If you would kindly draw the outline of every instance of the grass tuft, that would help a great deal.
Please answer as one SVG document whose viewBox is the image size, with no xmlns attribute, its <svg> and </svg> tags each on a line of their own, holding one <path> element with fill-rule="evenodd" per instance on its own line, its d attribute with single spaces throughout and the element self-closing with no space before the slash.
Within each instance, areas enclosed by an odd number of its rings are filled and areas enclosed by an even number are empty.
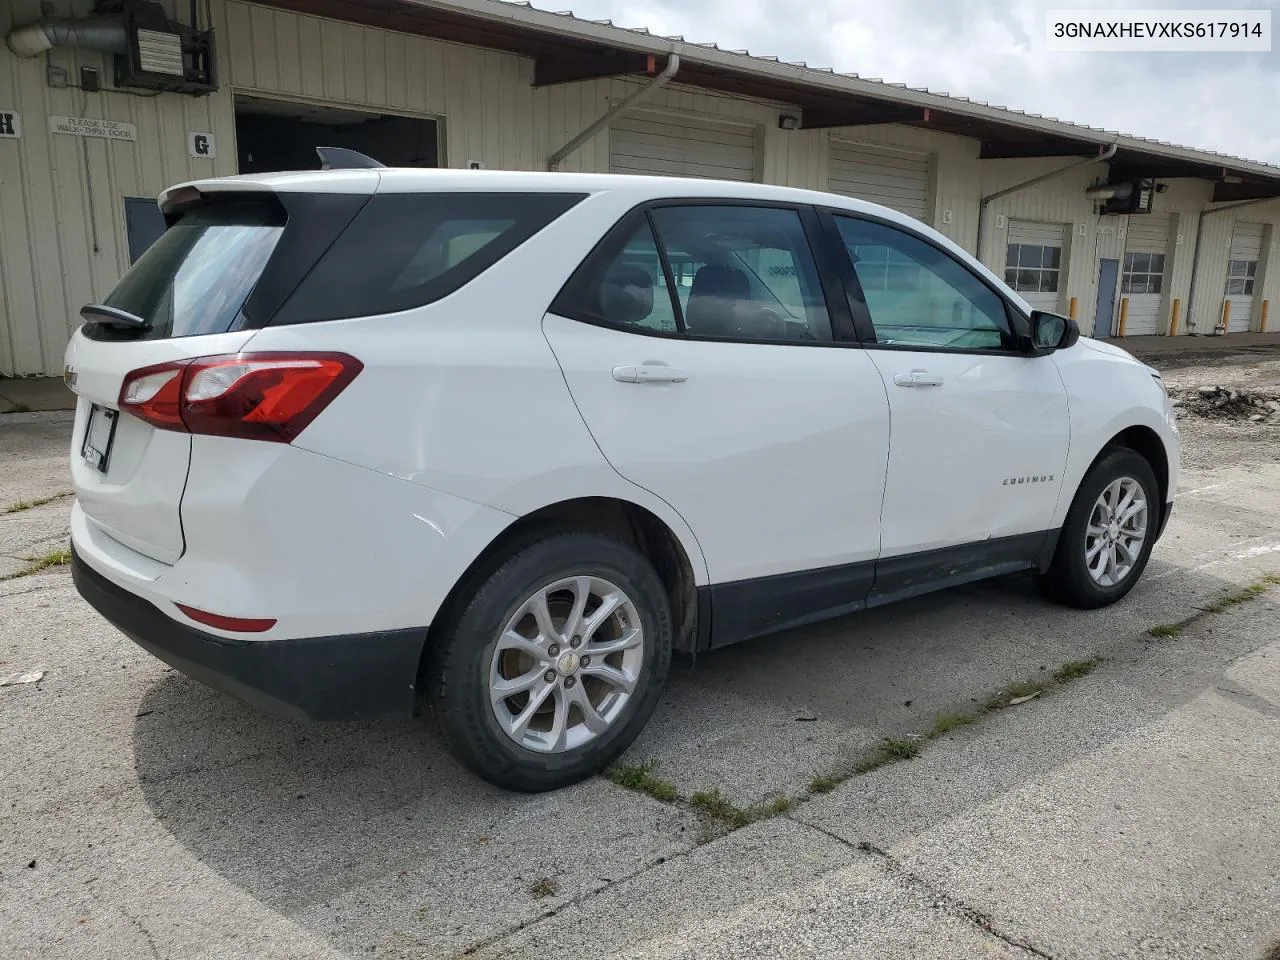
<svg viewBox="0 0 1280 960">
<path fill-rule="evenodd" d="M 1052 675 L 1054 682 L 1061 684 L 1087 676 L 1097 668 L 1100 662 L 1096 659 L 1070 661 L 1060 666 Z"/>
<path fill-rule="evenodd" d="M 555 895 L 558 891 L 558 884 L 554 879 L 547 877 L 542 877 L 535 881 L 530 888 L 530 894 L 536 899 L 543 899 Z"/>
<path fill-rule="evenodd" d="M 1179 623 L 1154 626 L 1148 631 L 1149 635 L 1155 638 L 1176 638 L 1182 633 L 1183 625 Z"/>
<path fill-rule="evenodd" d="M 860 759 L 853 768 L 854 774 L 863 774 L 888 764 L 917 757 L 921 751 L 922 747 L 920 740 L 885 738 L 880 744 Z"/>
<path fill-rule="evenodd" d="M 20 512 L 42 506 L 73 495 L 71 492 L 62 492 L 47 497 L 26 501 L 21 501 L 17 502 L 0 512 L 0 514 L 6 515 Z"/>
<path fill-rule="evenodd" d="M 738 807 L 725 797 L 718 788 L 708 791 L 699 791 L 694 793 L 691 798 L 691 803 L 713 818 L 721 821 L 733 829 L 741 828 L 751 822 L 748 811 Z"/>
<path fill-rule="evenodd" d="M 639 764 L 621 765 L 610 768 L 606 773 L 607 778 L 614 783 L 627 789 L 645 793 L 660 801 L 671 802 L 677 798 L 677 790 L 673 784 L 654 776 L 652 772 L 656 765 L 655 761 L 650 760 Z"/>
<path fill-rule="evenodd" d="M 830 775 L 815 775 L 811 779 L 808 785 L 808 790 L 810 794 L 826 794 L 835 790 L 842 781 L 842 778 Z"/>
<path fill-rule="evenodd" d="M 971 724 L 977 719 L 974 715 L 963 713 L 951 713 L 941 715 L 936 718 L 928 734 L 929 739 L 938 738 L 960 727 Z"/>
<path fill-rule="evenodd" d="M 1280 574 L 1272 573 L 1262 576 L 1257 580 L 1225 596 L 1203 608 L 1203 613 L 1220 613 L 1235 606 L 1251 601 L 1266 593 L 1271 586 L 1280 585 Z"/>
<path fill-rule="evenodd" d="M 68 549 L 53 550 L 38 557 L 30 558 L 26 564 L 14 572 L 0 577 L 0 582 L 28 576 L 56 566 L 64 566 L 71 563 L 71 555 Z"/>
<path fill-rule="evenodd" d="M 784 795 L 776 798 L 766 805 L 767 814 L 774 816 L 784 814 L 788 812 L 796 806 L 797 801 L 793 798 Z"/>
</svg>

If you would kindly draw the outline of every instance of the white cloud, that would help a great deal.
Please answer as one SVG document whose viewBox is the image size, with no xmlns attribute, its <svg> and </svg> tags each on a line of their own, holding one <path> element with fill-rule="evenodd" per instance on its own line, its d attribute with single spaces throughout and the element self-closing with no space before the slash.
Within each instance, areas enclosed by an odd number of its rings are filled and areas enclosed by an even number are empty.
<svg viewBox="0 0 1280 960">
<path fill-rule="evenodd" d="M 791 0 L 707 0 L 695 6 L 686 0 L 572 0 L 575 15 L 611 19 L 620 26 L 646 27 L 661 35 L 680 34 L 690 41 L 718 43 L 722 48 L 738 49 L 930 89 L 1124 133 L 1280 164 L 1280 131 L 1271 112 L 1280 99 L 1280 61 L 1276 54 L 1130 53 L 1063 53 L 1044 50 L 1045 11 L 1117 5 L 1077 0 L 814 0 L 802 6 Z M 1124 4 L 1139 8 L 1210 7 L 1204 0 Z M 1265 3 L 1235 0 L 1231 8 L 1271 6 Z M 554 10 L 554 0 L 537 0 L 537 5 Z"/>
</svg>

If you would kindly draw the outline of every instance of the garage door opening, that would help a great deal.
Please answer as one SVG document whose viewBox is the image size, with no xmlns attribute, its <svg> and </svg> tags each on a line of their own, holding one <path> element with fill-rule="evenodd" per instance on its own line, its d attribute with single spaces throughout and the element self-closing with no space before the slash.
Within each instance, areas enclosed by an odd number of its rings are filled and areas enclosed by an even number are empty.
<svg viewBox="0 0 1280 960">
<path fill-rule="evenodd" d="M 320 161 L 314 149 L 318 146 L 343 147 L 357 151 L 388 166 L 433 168 L 439 165 L 439 130 L 436 120 L 376 113 L 265 98 L 238 96 L 234 98 L 239 170 L 241 174 L 319 169 Z"/>
</svg>

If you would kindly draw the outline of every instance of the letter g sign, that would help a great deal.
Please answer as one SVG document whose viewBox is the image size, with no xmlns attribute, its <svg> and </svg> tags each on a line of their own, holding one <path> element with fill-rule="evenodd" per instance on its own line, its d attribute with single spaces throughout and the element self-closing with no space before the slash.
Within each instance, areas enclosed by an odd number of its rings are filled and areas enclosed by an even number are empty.
<svg viewBox="0 0 1280 960">
<path fill-rule="evenodd" d="M 194 132 L 187 132 L 189 155 L 193 158 L 216 158 L 216 149 L 214 136 L 210 133 Z"/>
</svg>

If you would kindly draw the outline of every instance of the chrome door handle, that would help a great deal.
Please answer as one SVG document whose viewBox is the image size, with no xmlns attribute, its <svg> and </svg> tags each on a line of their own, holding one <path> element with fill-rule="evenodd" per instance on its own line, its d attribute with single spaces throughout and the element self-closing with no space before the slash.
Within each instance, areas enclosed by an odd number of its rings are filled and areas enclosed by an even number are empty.
<svg viewBox="0 0 1280 960">
<path fill-rule="evenodd" d="M 943 377 L 931 374 L 924 370 L 914 370 L 909 373 L 901 373 L 894 376 L 895 385 L 906 387 L 934 387 L 943 385 Z"/>
<path fill-rule="evenodd" d="M 641 364 L 621 365 L 613 368 L 612 374 L 614 379 L 623 383 L 678 383 L 686 381 L 688 377 L 684 371 L 664 364 L 652 363 Z"/>
</svg>

